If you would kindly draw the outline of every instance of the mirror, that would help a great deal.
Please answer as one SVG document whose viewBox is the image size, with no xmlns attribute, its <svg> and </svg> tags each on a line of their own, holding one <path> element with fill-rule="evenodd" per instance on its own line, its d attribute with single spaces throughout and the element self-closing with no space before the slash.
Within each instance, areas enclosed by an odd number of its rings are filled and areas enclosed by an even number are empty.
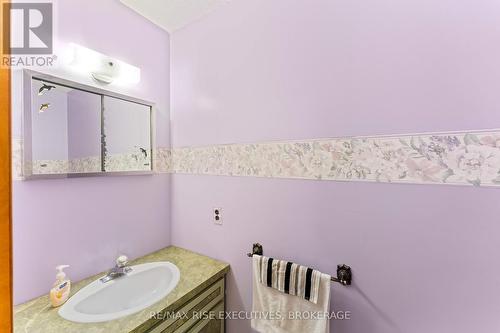
<svg viewBox="0 0 500 333">
<path fill-rule="evenodd" d="M 32 170 L 33 174 L 95 173 L 101 171 L 101 146 L 100 129 L 101 117 L 100 113 L 101 105 L 101 96 L 99 95 L 36 79 L 32 80 L 31 128 Z"/>
<path fill-rule="evenodd" d="M 41 178 L 49 176 L 75 176 L 134 173 L 151 173 L 153 164 L 152 107 L 151 103 L 72 82 L 27 70 L 25 70 L 24 82 L 25 86 L 24 153 L 24 172 L 26 178 Z"/>
<path fill-rule="evenodd" d="M 146 171 L 151 169 L 152 158 L 151 145 L 151 133 L 149 125 L 151 121 L 150 106 L 130 102 L 112 97 L 103 96 L 103 115 L 105 152 L 104 157 L 105 161 L 104 166 L 106 171 L 120 171 L 141 170 Z"/>
</svg>

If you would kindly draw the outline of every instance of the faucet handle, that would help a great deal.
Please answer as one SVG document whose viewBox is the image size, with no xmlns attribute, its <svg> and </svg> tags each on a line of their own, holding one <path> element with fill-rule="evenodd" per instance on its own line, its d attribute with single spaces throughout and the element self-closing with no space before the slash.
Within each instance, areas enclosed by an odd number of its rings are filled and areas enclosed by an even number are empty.
<svg viewBox="0 0 500 333">
<path fill-rule="evenodd" d="M 121 255 L 116 259 L 116 263 L 117 267 L 125 267 L 128 262 L 128 260 L 127 256 L 123 255 Z"/>
</svg>

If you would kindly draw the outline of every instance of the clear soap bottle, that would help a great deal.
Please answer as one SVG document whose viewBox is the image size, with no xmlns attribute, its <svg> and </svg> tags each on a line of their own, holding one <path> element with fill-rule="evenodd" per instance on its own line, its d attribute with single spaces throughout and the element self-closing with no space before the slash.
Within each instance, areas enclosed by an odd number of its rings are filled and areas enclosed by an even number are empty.
<svg viewBox="0 0 500 333">
<path fill-rule="evenodd" d="M 62 265 L 55 267 L 58 272 L 56 276 L 56 281 L 53 286 L 53 287 L 50 291 L 50 302 L 53 307 L 57 307 L 63 304 L 69 298 L 71 286 L 71 281 L 66 278 L 66 273 L 62 270 L 70 266 L 68 265 Z"/>
</svg>

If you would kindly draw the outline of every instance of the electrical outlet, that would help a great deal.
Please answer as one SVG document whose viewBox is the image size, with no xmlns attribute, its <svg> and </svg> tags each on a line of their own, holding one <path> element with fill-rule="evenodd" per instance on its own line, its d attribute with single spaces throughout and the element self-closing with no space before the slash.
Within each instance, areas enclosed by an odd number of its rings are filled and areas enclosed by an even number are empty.
<svg viewBox="0 0 500 333">
<path fill-rule="evenodd" d="M 213 219 L 215 224 L 222 225 L 222 212 L 221 208 L 214 208 L 213 211 Z"/>
</svg>

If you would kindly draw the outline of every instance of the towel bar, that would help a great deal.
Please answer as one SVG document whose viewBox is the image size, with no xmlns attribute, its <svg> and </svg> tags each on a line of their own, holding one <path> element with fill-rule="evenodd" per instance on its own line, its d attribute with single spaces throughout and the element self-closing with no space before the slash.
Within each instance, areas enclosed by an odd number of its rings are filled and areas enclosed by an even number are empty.
<svg viewBox="0 0 500 333">
<path fill-rule="evenodd" d="M 331 281 L 340 283 L 341 284 L 345 286 L 350 285 L 352 280 L 352 275 L 351 268 L 344 264 L 342 265 L 338 265 L 337 268 L 337 277 L 331 277 Z M 254 254 L 259 255 L 263 255 L 263 248 L 261 244 L 257 243 L 255 243 L 252 248 L 252 252 L 247 254 L 248 257 L 252 257 Z"/>
</svg>

